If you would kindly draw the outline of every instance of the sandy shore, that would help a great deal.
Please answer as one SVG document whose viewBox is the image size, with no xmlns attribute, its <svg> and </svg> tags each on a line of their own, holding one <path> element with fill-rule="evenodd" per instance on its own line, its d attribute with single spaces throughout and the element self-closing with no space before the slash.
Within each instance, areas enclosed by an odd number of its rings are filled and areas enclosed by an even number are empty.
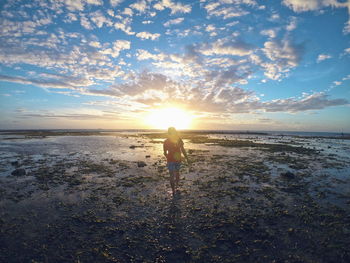
<svg viewBox="0 0 350 263">
<path fill-rule="evenodd" d="M 263 134 L 184 134 L 185 145 L 193 165 L 182 167 L 181 192 L 177 197 L 171 197 L 165 160 L 162 155 L 162 134 L 111 133 L 71 134 L 4 134 L 0 142 L 0 262 L 349 262 L 350 251 L 350 141 L 334 138 L 303 138 L 270 136 Z"/>
</svg>

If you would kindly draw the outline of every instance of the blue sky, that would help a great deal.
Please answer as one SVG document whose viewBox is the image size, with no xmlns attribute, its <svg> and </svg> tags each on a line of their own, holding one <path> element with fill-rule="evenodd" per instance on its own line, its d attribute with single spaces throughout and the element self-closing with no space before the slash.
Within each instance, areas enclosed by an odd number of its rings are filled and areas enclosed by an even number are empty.
<svg viewBox="0 0 350 263">
<path fill-rule="evenodd" d="M 232 0 L 207 1 L 149 0 L 126 1 L 120 0 L 46 0 L 22 1 L 6 0 L 0 2 L 0 129 L 71 128 L 148 128 L 145 118 L 151 110 L 172 107 L 183 109 L 194 117 L 191 128 L 202 129 L 333 131 L 340 132 L 350 132 L 350 69 L 350 2 L 333 0 L 288 0 L 278 1 Z"/>
</svg>

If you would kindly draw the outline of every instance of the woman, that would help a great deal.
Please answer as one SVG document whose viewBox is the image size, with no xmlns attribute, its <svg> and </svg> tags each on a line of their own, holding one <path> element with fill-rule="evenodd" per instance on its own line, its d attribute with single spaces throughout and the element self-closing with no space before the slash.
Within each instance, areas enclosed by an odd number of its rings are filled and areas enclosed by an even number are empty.
<svg viewBox="0 0 350 263">
<path fill-rule="evenodd" d="M 179 184 L 180 175 L 179 173 L 181 162 L 181 154 L 182 152 L 185 157 L 188 163 L 189 163 L 187 154 L 184 148 L 184 144 L 182 140 L 179 136 L 178 133 L 174 127 L 169 127 L 168 130 L 168 138 L 164 141 L 163 146 L 164 154 L 167 159 L 167 165 L 170 175 L 170 183 L 172 190 L 172 191 L 173 196 L 176 192 Z"/>
</svg>

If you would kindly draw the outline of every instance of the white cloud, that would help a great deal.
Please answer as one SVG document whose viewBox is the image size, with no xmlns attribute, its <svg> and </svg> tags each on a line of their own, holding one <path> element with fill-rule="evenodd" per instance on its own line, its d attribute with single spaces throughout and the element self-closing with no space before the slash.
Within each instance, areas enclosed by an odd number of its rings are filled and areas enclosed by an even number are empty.
<svg viewBox="0 0 350 263">
<path fill-rule="evenodd" d="M 345 26 L 343 30 L 344 35 L 345 34 L 349 34 L 350 32 L 350 18 L 345 24 Z M 349 6 L 349 10 L 350 12 L 350 8 Z"/>
<path fill-rule="evenodd" d="M 64 89 L 73 89 L 77 90 L 79 85 L 80 86 L 87 86 L 92 84 L 92 82 L 85 79 L 80 79 L 72 77 L 68 77 L 62 76 L 57 79 L 44 79 L 40 78 L 36 79 L 30 79 L 23 77 L 17 77 L 2 75 L 0 73 L 0 80 L 10 82 L 12 82 L 24 84 L 35 85 L 41 87 L 49 88 Z"/>
<path fill-rule="evenodd" d="M 215 29 L 216 31 L 216 27 L 212 24 L 210 24 L 206 26 L 205 31 L 210 32 L 214 31 Z"/>
<path fill-rule="evenodd" d="M 72 13 L 68 13 L 67 15 L 66 13 L 66 18 L 62 20 L 67 23 L 71 23 L 78 20 L 77 16 L 75 15 L 77 14 Z"/>
<path fill-rule="evenodd" d="M 42 118 L 55 119 L 61 119 L 68 120 L 66 119 L 79 120 L 107 120 L 112 121 L 116 119 L 121 113 L 115 112 L 104 111 L 93 109 L 79 109 L 73 108 L 75 109 L 58 109 L 54 111 L 50 110 L 50 111 L 46 110 L 30 111 L 22 111 L 17 114 L 18 118 L 24 119 L 28 118 L 32 119 L 33 118 L 37 118 L 44 119 Z M 55 93 L 74 96 L 77 96 L 69 92 L 62 92 L 57 92 Z"/>
<path fill-rule="evenodd" d="M 165 23 L 164 24 L 165 27 L 169 27 L 168 26 L 182 23 L 184 20 L 184 18 L 180 17 L 179 18 L 173 19 L 170 20 Z"/>
<path fill-rule="evenodd" d="M 251 57 L 254 63 L 258 64 L 265 69 L 264 75 L 269 78 L 275 80 L 279 80 L 289 72 L 290 70 L 298 65 L 304 50 L 303 45 L 296 45 L 285 39 L 281 41 L 274 40 L 265 42 L 264 47 L 262 50 L 267 58 L 273 62 L 264 61 L 257 57 Z"/>
<path fill-rule="evenodd" d="M 118 57 L 121 51 L 124 50 L 130 49 L 131 45 L 131 42 L 126 40 L 117 40 L 112 44 L 112 48 L 108 48 L 101 51 L 104 54 L 110 55 L 115 58 L 116 57 Z"/>
<path fill-rule="evenodd" d="M 342 81 L 345 81 L 350 79 L 350 74 L 342 78 Z"/>
<path fill-rule="evenodd" d="M 303 46 L 301 45 L 296 45 L 287 40 L 283 40 L 281 41 L 269 41 L 265 42 L 263 50 L 266 56 L 271 60 L 278 63 L 282 64 L 283 66 L 292 67 L 296 67 L 298 64 L 300 60 L 302 51 L 303 51 Z"/>
<path fill-rule="evenodd" d="M 110 0 L 110 2 L 111 6 L 115 7 L 124 1 L 125 0 Z"/>
<path fill-rule="evenodd" d="M 190 13 L 191 11 L 191 6 L 189 5 L 183 4 L 179 2 L 174 3 L 173 1 L 169 0 L 161 0 L 153 6 L 156 9 L 161 11 L 165 9 L 165 8 L 169 8 L 171 11 L 171 13 L 172 15 L 178 13 Z"/>
<path fill-rule="evenodd" d="M 90 44 L 89 45 L 96 48 L 100 48 L 101 46 L 101 44 L 97 41 L 92 41 L 88 43 Z"/>
<path fill-rule="evenodd" d="M 302 112 L 312 110 L 319 110 L 333 106 L 348 105 L 349 101 L 342 99 L 329 99 L 328 95 L 322 92 L 318 93 L 306 94 L 299 98 L 288 98 L 262 102 L 254 92 L 236 87 L 220 88 L 216 90 L 208 90 L 179 83 L 170 79 L 166 75 L 144 72 L 133 78 L 134 80 L 124 84 L 113 85 L 106 89 L 102 90 L 91 89 L 88 91 L 90 95 L 108 96 L 118 98 L 128 98 L 130 102 L 135 102 L 150 106 L 166 103 L 174 103 L 188 107 L 192 110 L 204 113 L 207 112 L 223 114 L 228 113 L 243 113 L 266 112 Z M 234 72 L 229 72 L 220 76 L 214 84 L 219 85 L 226 84 L 232 82 Z M 184 94 L 190 94 L 190 96 L 184 96 Z"/>
<path fill-rule="evenodd" d="M 236 21 L 232 21 L 232 22 L 226 24 L 226 26 L 230 27 L 238 24 L 240 22 Z"/>
<path fill-rule="evenodd" d="M 150 59 L 154 60 L 161 61 L 165 59 L 165 55 L 161 53 L 159 54 L 151 54 L 151 53 L 147 51 L 142 49 L 138 49 L 136 55 L 138 60 L 145 60 Z"/>
<path fill-rule="evenodd" d="M 258 7 L 258 5 L 256 1 L 250 0 L 220 0 L 218 1 L 213 1 L 206 4 L 204 6 L 209 16 L 216 16 L 221 17 L 224 19 L 228 19 L 234 17 L 238 17 L 243 16 L 248 14 L 250 13 L 242 8 L 243 5 L 247 5 L 251 7 Z"/>
<path fill-rule="evenodd" d="M 243 16 L 249 14 L 249 12 L 241 9 L 241 8 L 237 6 L 233 6 L 231 7 L 223 7 L 210 11 L 207 9 L 208 14 L 211 16 L 216 16 L 221 17 L 224 19 L 228 19 L 230 18 Z"/>
<path fill-rule="evenodd" d="M 69 11 L 83 11 L 84 9 L 84 2 L 80 0 L 73 1 L 71 0 L 65 0 L 63 1 Z"/>
<path fill-rule="evenodd" d="M 286 27 L 287 32 L 288 31 L 292 31 L 296 29 L 297 25 L 297 18 L 295 17 L 291 17 L 289 23 Z"/>
<path fill-rule="evenodd" d="M 122 14 L 129 15 L 127 16 L 132 16 L 133 14 L 133 13 L 132 9 L 128 8 L 125 8 Z"/>
<path fill-rule="evenodd" d="M 114 11 L 112 9 L 108 9 L 107 12 L 107 14 L 113 17 L 115 16 Z"/>
<path fill-rule="evenodd" d="M 269 36 L 271 38 L 275 38 L 277 35 L 276 29 L 264 29 L 266 30 L 262 30 L 260 33 L 263 35 Z"/>
<path fill-rule="evenodd" d="M 344 48 L 344 52 L 347 54 L 350 54 L 350 48 L 346 48 L 345 50 Z"/>
<path fill-rule="evenodd" d="M 349 17 L 350 15 L 350 1 L 346 0 L 347 1 L 329 0 L 306 0 L 308 1 L 300 0 L 283 0 L 283 4 L 287 6 L 294 11 L 297 12 L 314 11 L 319 10 L 325 7 L 342 8 L 346 8 L 348 9 Z M 343 32 L 345 34 L 349 34 L 350 32 L 350 18 L 349 18 L 344 27 Z"/>
<path fill-rule="evenodd" d="M 85 0 L 87 4 L 98 5 L 102 5 L 103 4 L 103 0 Z"/>
<path fill-rule="evenodd" d="M 296 12 L 308 11 L 315 10 L 322 8 L 324 6 L 328 5 L 333 1 L 313 0 L 306 0 L 308 1 L 300 0 L 283 0 L 283 4 L 294 10 Z"/>
<path fill-rule="evenodd" d="M 98 28 L 104 27 L 103 26 L 104 24 L 108 24 L 106 25 L 111 26 L 112 24 L 112 22 L 103 15 L 101 11 L 97 10 L 99 11 L 94 12 L 89 14 L 91 21 L 95 23 Z"/>
<path fill-rule="evenodd" d="M 272 14 L 268 20 L 272 21 L 276 21 L 280 19 L 280 15 L 276 13 Z"/>
<path fill-rule="evenodd" d="M 332 56 L 327 54 L 320 54 L 317 59 L 317 61 L 318 63 L 325 60 L 332 58 Z"/>
<path fill-rule="evenodd" d="M 124 32 L 128 35 L 133 35 L 136 33 L 134 32 L 133 32 L 130 25 L 128 24 L 132 21 L 130 21 L 126 19 L 124 19 L 123 23 L 121 22 L 116 22 L 114 25 L 115 28 L 120 30 Z"/>
<path fill-rule="evenodd" d="M 350 103 L 344 99 L 328 99 L 329 95 L 322 92 L 318 93 L 308 94 L 303 94 L 303 97 L 299 99 L 291 98 L 274 100 L 270 102 L 266 102 L 262 105 L 264 109 L 264 111 L 269 112 L 299 112 L 311 110 L 320 110 L 331 106 L 346 105 Z"/>
<path fill-rule="evenodd" d="M 136 10 L 141 13 L 144 13 L 148 7 L 146 1 L 144 0 L 138 0 L 140 1 L 136 2 L 135 3 L 130 5 L 130 7 Z"/>
<path fill-rule="evenodd" d="M 93 28 L 93 27 L 88 19 L 85 15 L 81 14 L 80 23 L 84 28 L 88 30 L 92 30 Z"/>
<path fill-rule="evenodd" d="M 252 49 L 250 45 L 242 41 L 227 41 L 223 39 L 219 39 L 211 44 L 203 46 L 200 50 L 202 54 L 210 56 L 211 55 L 227 55 L 242 56 L 249 55 L 252 51 Z"/>
<path fill-rule="evenodd" d="M 205 9 L 206 9 L 208 13 L 213 11 L 214 10 L 221 5 L 220 4 L 219 2 L 210 2 L 212 3 L 207 3 L 209 4 L 205 5 Z"/>
<path fill-rule="evenodd" d="M 156 33 L 153 34 L 149 32 L 147 32 L 143 31 L 145 32 L 140 32 L 136 34 L 136 38 L 137 37 L 143 40 L 146 39 L 156 40 L 157 39 L 160 37 L 160 34 Z"/>
</svg>

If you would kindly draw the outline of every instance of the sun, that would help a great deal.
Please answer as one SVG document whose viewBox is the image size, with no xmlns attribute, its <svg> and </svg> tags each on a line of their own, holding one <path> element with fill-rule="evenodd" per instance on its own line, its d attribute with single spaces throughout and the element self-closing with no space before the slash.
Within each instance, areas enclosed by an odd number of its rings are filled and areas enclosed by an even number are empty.
<svg viewBox="0 0 350 263">
<path fill-rule="evenodd" d="M 152 128 L 161 129 L 166 129 L 169 127 L 174 127 L 177 129 L 189 129 L 193 118 L 191 114 L 179 108 L 161 108 L 157 109 L 151 110 L 147 116 L 145 121 L 147 125 L 151 126 Z"/>
</svg>

